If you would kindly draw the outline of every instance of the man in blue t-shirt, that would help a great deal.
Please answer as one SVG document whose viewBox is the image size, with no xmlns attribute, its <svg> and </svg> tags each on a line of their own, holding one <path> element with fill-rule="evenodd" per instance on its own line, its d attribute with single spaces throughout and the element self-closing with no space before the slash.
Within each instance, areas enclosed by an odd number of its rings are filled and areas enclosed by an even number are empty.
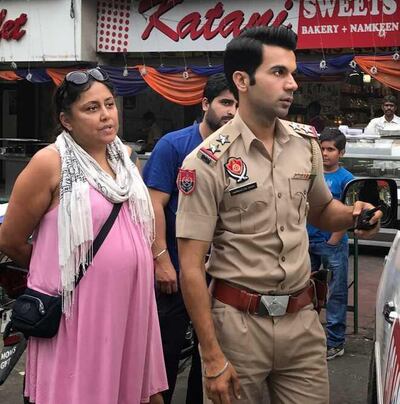
<svg viewBox="0 0 400 404">
<path fill-rule="evenodd" d="M 204 89 L 202 102 L 203 118 L 200 124 L 195 124 L 177 131 L 166 134 L 158 142 L 144 168 L 143 175 L 144 180 L 149 190 L 155 212 L 156 234 L 153 250 L 157 291 L 157 302 L 169 390 L 163 393 L 164 404 L 170 404 L 175 386 L 178 369 L 180 352 L 184 344 L 185 334 L 189 324 L 189 317 L 186 311 L 179 285 L 179 268 L 175 227 L 176 214 L 178 202 L 177 179 L 188 194 L 194 186 L 195 177 L 188 175 L 181 177 L 179 170 L 186 156 L 194 149 L 207 137 L 234 117 L 238 103 L 230 91 L 224 74 L 220 73 L 210 76 Z M 201 367 L 196 340 L 192 361 L 192 366 L 189 376 L 186 403 L 191 404 L 203 403 Z"/>
<path fill-rule="evenodd" d="M 320 230 L 308 224 L 309 248 L 312 271 L 317 271 L 321 265 L 331 271 L 332 276 L 329 285 L 329 293 L 326 307 L 327 355 L 328 360 L 344 355 L 344 348 L 346 324 L 346 319 L 348 288 L 347 284 L 348 278 L 348 237 L 345 231 L 331 233 Z M 335 199 L 340 199 L 345 186 L 348 182 L 354 178 L 351 173 L 339 165 L 339 158 L 345 154 L 346 137 L 337 129 L 325 129 L 319 138 L 322 150 L 325 180 Z"/>
</svg>

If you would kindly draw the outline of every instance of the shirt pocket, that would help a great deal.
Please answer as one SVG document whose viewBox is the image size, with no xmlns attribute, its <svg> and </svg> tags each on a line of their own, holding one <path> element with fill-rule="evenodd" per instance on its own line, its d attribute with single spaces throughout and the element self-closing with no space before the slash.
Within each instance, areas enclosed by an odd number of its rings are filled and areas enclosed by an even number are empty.
<svg viewBox="0 0 400 404">
<path fill-rule="evenodd" d="M 289 178 L 290 194 L 291 198 L 296 214 L 296 219 L 298 224 L 302 223 L 305 219 L 308 212 L 309 206 L 307 200 L 308 191 L 310 183 L 310 179 L 299 179 Z"/>
<path fill-rule="evenodd" d="M 243 234 L 253 234 L 263 232 L 269 230 L 274 221 L 275 213 L 275 209 L 272 209 L 271 196 L 266 189 L 255 189 L 253 190 L 244 192 L 239 194 L 232 195 L 227 190 L 223 201 L 224 208 L 223 223 L 226 230 L 236 233 Z"/>
</svg>

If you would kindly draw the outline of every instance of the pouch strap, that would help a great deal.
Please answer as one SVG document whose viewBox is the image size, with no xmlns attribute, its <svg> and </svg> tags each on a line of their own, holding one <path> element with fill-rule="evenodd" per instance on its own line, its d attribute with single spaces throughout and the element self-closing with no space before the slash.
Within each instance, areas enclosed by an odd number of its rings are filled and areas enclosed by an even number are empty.
<svg viewBox="0 0 400 404">
<path fill-rule="evenodd" d="M 93 242 L 93 249 L 92 260 L 100 248 L 102 244 L 106 238 L 114 223 L 117 217 L 122 206 L 122 203 L 115 203 L 111 212 L 109 216 L 104 224 Z M 75 287 L 78 285 L 84 274 L 84 269 L 82 264 L 80 268 L 79 274 L 75 282 Z M 92 263 L 88 262 L 87 268 Z"/>
</svg>

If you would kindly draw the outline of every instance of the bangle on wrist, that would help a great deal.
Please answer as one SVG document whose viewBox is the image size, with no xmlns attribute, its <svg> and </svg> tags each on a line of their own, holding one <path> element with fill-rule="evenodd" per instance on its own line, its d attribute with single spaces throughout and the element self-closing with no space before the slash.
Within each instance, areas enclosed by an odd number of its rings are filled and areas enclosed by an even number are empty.
<svg viewBox="0 0 400 404">
<path fill-rule="evenodd" d="M 158 258 L 163 254 L 166 252 L 167 252 L 167 248 L 166 248 L 162 250 L 153 257 L 153 260 L 157 260 L 157 258 Z"/>
<path fill-rule="evenodd" d="M 216 373 L 212 375 L 207 375 L 206 369 L 204 366 L 204 372 L 203 376 L 207 379 L 213 379 L 217 378 L 223 374 L 227 369 L 229 365 L 229 361 L 226 361 L 226 362 L 222 369 Z"/>
</svg>

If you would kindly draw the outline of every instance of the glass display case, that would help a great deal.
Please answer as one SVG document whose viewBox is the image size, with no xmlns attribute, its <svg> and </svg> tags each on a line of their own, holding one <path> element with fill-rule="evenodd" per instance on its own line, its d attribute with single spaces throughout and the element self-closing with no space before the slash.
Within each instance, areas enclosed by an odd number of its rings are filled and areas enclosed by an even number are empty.
<svg viewBox="0 0 400 404">
<path fill-rule="evenodd" d="M 400 139 L 396 138 L 371 138 L 361 137 L 359 138 L 347 138 L 346 152 L 344 156 L 341 160 L 341 164 L 352 173 L 355 177 L 378 177 L 399 179 L 398 186 L 400 189 Z M 377 246 L 390 247 L 397 230 L 393 229 L 381 229 L 379 233 L 371 240 L 359 240 L 359 244 Z M 398 217 L 400 217 L 400 209 L 398 209 Z"/>
<path fill-rule="evenodd" d="M 359 139 L 347 139 L 346 153 L 342 159 L 342 165 L 354 175 L 359 177 L 363 176 L 378 177 L 400 178 L 400 139 L 365 138 Z"/>
</svg>

